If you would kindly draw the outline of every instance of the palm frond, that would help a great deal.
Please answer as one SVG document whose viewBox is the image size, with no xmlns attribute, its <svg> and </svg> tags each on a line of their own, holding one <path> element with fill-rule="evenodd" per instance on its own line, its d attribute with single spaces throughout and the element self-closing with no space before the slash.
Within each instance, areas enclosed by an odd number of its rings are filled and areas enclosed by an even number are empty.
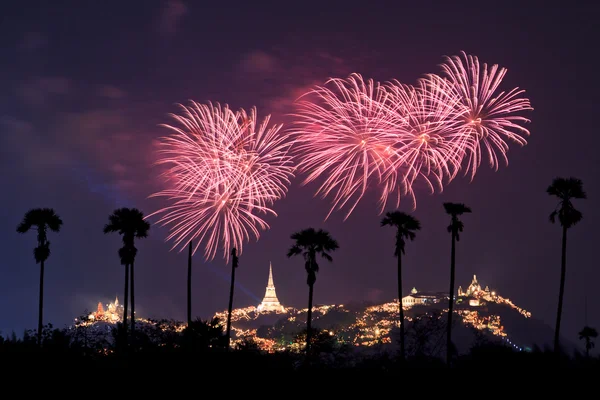
<svg viewBox="0 0 600 400">
<path fill-rule="evenodd" d="M 299 254 L 302 253 L 302 249 L 297 245 L 293 245 L 288 251 L 287 256 L 288 258 Z"/>
<path fill-rule="evenodd" d="M 562 227 L 569 228 L 575 225 L 583 219 L 582 213 L 574 207 L 571 200 L 576 199 L 586 199 L 587 195 L 583 188 L 583 183 L 580 179 L 573 177 L 566 178 L 558 177 L 553 179 L 552 183 L 547 189 L 547 194 L 557 197 L 560 201 L 557 209 L 550 214 L 549 219 L 551 223 L 555 223 L 557 217 Z"/>
</svg>

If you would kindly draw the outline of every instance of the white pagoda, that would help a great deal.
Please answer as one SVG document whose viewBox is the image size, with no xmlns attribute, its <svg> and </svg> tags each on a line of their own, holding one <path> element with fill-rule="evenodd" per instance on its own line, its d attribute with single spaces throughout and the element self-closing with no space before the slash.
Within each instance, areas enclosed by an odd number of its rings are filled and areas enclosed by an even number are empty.
<svg viewBox="0 0 600 400">
<path fill-rule="evenodd" d="M 258 305 L 257 310 L 259 312 L 274 312 L 281 313 L 285 312 L 285 307 L 281 305 L 277 297 L 274 284 L 272 270 L 272 266 L 270 262 L 268 282 L 266 289 L 265 295 L 261 303 Z"/>
</svg>

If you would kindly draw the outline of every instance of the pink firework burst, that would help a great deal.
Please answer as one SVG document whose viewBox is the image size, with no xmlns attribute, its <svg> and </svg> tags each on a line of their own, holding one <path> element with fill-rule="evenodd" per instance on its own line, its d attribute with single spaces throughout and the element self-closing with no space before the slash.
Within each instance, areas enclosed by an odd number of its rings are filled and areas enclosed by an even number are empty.
<svg viewBox="0 0 600 400">
<path fill-rule="evenodd" d="M 476 56 L 469 55 L 462 51 L 462 58 L 458 56 L 446 57 L 446 61 L 442 66 L 443 72 L 447 76 L 449 85 L 445 89 L 457 92 L 461 97 L 462 106 L 456 112 L 457 116 L 462 122 L 461 130 L 463 146 L 466 150 L 467 163 L 464 174 L 470 174 L 472 180 L 483 158 L 483 153 L 487 153 L 491 168 L 498 170 L 500 158 L 508 165 L 507 152 L 509 148 L 507 140 L 522 145 L 527 144 L 525 137 L 530 135 L 530 131 L 520 125 L 531 121 L 517 113 L 528 110 L 533 110 L 529 100 L 521 95 L 526 91 L 516 88 L 507 92 L 498 90 L 507 70 L 496 65 L 489 67 L 486 63 L 481 64 Z"/>
<path fill-rule="evenodd" d="M 377 188 L 382 211 L 391 193 L 397 190 L 397 177 L 393 162 L 394 154 L 393 147 L 396 141 L 393 117 L 383 105 L 388 95 L 384 88 L 372 80 L 365 81 L 360 74 L 352 74 L 346 79 L 335 78 L 328 80 L 324 86 L 317 87 L 305 94 L 298 102 L 298 111 L 295 115 L 298 128 L 295 131 L 296 150 L 298 155 L 298 170 L 308 174 L 303 184 L 322 179 L 316 194 L 325 197 L 332 196 L 332 205 L 326 219 L 335 211 L 347 207 L 345 218 L 347 219 L 366 192 L 369 187 Z M 308 101 L 305 96 L 313 97 Z"/>
<path fill-rule="evenodd" d="M 419 80 L 417 87 L 393 81 L 387 85 L 390 95 L 386 104 L 395 121 L 397 142 L 394 147 L 395 155 L 394 166 L 400 179 L 404 181 L 402 186 L 412 198 L 414 207 L 417 201 L 414 195 L 413 186 L 417 180 L 424 182 L 432 193 L 436 190 L 442 191 L 446 179 L 452 180 L 460 169 L 460 165 L 464 154 L 464 149 L 461 145 L 460 122 L 457 118 L 457 110 L 461 109 L 461 99 L 457 92 L 446 90 L 447 82 L 433 74 Z"/>
<path fill-rule="evenodd" d="M 164 175 L 167 187 L 150 197 L 166 197 L 171 204 L 147 216 L 161 215 L 157 223 L 171 227 L 166 240 L 174 240 L 173 248 L 180 247 L 180 251 L 192 240 L 196 242 L 193 253 L 203 244 L 205 257 L 208 261 L 214 258 L 219 247 L 223 249 L 223 258 L 228 262 L 230 249 L 234 246 L 241 255 L 244 243 L 252 236 L 258 240 L 261 231 L 270 228 L 264 219 L 265 215 L 277 215 L 272 208 L 273 203 L 286 194 L 294 169 L 289 152 L 290 143 L 287 134 L 281 130 L 281 125 L 269 126 L 270 115 L 258 124 L 256 108 L 252 108 L 249 114 L 244 110 L 234 112 L 227 105 L 191 103 L 188 107 L 181 105 L 182 113 L 178 115 L 171 114 L 177 125 L 162 125 L 171 130 L 172 134 L 159 140 L 159 164 L 167 167 Z"/>
</svg>

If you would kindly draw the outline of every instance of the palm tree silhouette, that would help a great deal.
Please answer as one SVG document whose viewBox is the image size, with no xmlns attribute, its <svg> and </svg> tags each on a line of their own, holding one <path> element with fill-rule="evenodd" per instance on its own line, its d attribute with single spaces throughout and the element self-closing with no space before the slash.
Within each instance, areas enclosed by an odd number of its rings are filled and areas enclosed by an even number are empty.
<svg viewBox="0 0 600 400">
<path fill-rule="evenodd" d="M 452 349 L 452 342 L 451 338 L 452 334 L 452 321 L 454 300 L 455 270 L 455 244 L 460 238 L 459 233 L 463 231 L 464 225 L 462 221 L 457 217 L 465 213 L 471 213 L 471 209 L 462 203 L 453 203 L 447 202 L 443 204 L 446 213 L 451 216 L 451 223 L 447 229 L 451 234 L 452 241 L 451 248 L 451 266 L 450 277 L 449 300 L 446 348 L 446 362 L 449 367 L 451 365 Z"/>
<path fill-rule="evenodd" d="M 226 339 L 227 343 L 226 345 L 229 350 L 230 345 L 231 319 L 234 292 L 235 276 L 235 271 L 238 266 L 238 260 L 237 251 L 234 247 L 231 252 L 232 258 L 232 264 L 231 281 L 229 301 L 228 308 L 228 314 L 226 328 Z"/>
<path fill-rule="evenodd" d="M 189 243 L 188 255 L 188 259 L 187 282 L 187 323 L 190 327 L 192 323 L 192 284 L 191 286 L 192 278 L 192 257 L 193 253 L 192 244 L 192 239 Z"/>
<path fill-rule="evenodd" d="M 381 220 L 381 226 L 391 226 L 396 228 L 396 234 L 395 255 L 397 258 L 398 288 L 400 331 L 400 352 L 401 360 L 405 359 L 405 340 L 404 317 L 404 313 L 402 305 L 402 256 L 405 252 L 406 239 L 413 241 L 416 235 L 415 232 L 421 229 L 420 222 L 412 216 L 402 212 L 396 211 L 386 213 L 385 217 Z"/>
<path fill-rule="evenodd" d="M 119 249 L 118 253 L 121 263 L 125 268 L 124 310 L 123 317 L 123 328 L 124 338 L 127 334 L 128 291 L 129 281 L 131 284 L 131 323 L 132 337 L 135 333 L 135 313 L 134 282 L 134 265 L 137 249 L 134 244 L 135 238 L 146 238 L 151 225 L 144 220 L 143 213 L 135 208 L 120 208 L 115 210 L 109 217 L 109 223 L 104 226 L 104 233 L 112 233 L 116 232 L 123 236 L 123 247 Z M 129 278 L 129 271 L 131 275 Z"/>
<path fill-rule="evenodd" d="M 598 333 L 596 329 L 588 326 L 585 326 L 579 333 L 579 338 L 580 340 L 585 339 L 586 357 L 590 358 L 589 357 L 589 353 L 592 348 L 594 348 L 595 344 L 591 339 L 595 339 L 598 335 Z"/>
<path fill-rule="evenodd" d="M 308 228 L 292 234 L 291 239 L 295 242 L 288 251 L 287 257 L 290 257 L 302 254 L 305 261 L 305 267 L 307 274 L 307 283 L 309 287 L 309 294 L 307 320 L 306 354 L 310 356 L 310 349 L 312 332 L 311 323 L 314 286 L 319 268 L 316 257 L 319 255 L 331 263 L 333 257 L 327 252 L 332 252 L 339 248 L 337 241 L 333 239 L 329 233 L 321 229 Z"/>
<path fill-rule="evenodd" d="M 572 199 L 586 199 L 586 194 L 583 188 L 582 180 L 571 177 L 569 178 L 555 178 L 552 183 L 547 189 L 548 195 L 559 197 L 559 202 L 555 210 L 550 214 L 549 218 L 551 223 L 555 223 L 557 218 L 562 228 L 562 245 L 561 272 L 558 305 L 554 341 L 554 352 L 558 353 L 560 346 L 560 330 L 566 269 L 567 230 L 577 224 L 583 217 L 582 213 L 573 207 Z"/>
<path fill-rule="evenodd" d="M 39 346 L 41 346 L 43 325 L 43 299 L 44 271 L 45 261 L 50 257 L 50 242 L 48 241 L 47 234 L 48 229 L 54 232 L 59 232 L 63 222 L 53 209 L 49 208 L 36 208 L 28 211 L 21 222 L 16 229 L 18 233 L 26 233 L 34 226 L 37 231 L 37 237 L 38 245 L 34 249 L 34 256 L 36 263 L 40 264 L 39 308 L 38 311 L 38 318 L 37 341 Z"/>
</svg>

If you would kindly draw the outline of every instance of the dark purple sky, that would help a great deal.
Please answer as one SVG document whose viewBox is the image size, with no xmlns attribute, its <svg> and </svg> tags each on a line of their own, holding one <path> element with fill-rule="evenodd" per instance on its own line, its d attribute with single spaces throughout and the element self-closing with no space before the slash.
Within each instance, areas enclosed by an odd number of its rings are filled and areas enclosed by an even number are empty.
<svg viewBox="0 0 600 400">
<path fill-rule="evenodd" d="M 355 71 L 381 81 L 395 78 L 411 84 L 424 73 L 437 72 L 444 55 L 457 55 L 462 49 L 486 62 L 509 68 L 503 88 L 523 87 L 532 103 L 529 145 L 509 151 L 510 165 L 494 172 L 484 164 L 472 182 L 457 178 L 440 194 L 419 193 L 416 215 L 424 228 L 407 248 L 404 289 L 448 290 L 450 241 L 443 201 L 465 202 L 474 212 L 464 217 L 465 230 L 458 247 L 457 284 L 468 285 L 472 275 L 553 326 L 559 285 L 560 228 L 547 222 L 556 201 L 544 193 L 553 176 L 577 176 L 583 180 L 589 199 L 578 203 L 585 220 L 570 232 L 563 332 L 573 340 L 584 323 L 584 297 L 588 295 L 589 323 L 600 328 L 600 297 L 595 295 L 600 275 L 593 249 L 594 227 L 598 225 L 598 166 L 596 152 L 600 144 L 596 120 L 598 105 L 598 5 L 551 6 L 549 2 L 503 2 L 492 5 L 422 1 L 419 6 L 384 2 L 297 2 L 290 6 L 287 2 L 214 2 L 148 1 L 144 2 L 24 1 L 4 5 L 0 15 L 0 88 L 0 168 L 4 190 L 0 219 L 0 331 L 4 334 L 36 326 L 39 270 L 31 256 L 36 234 L 18 235 L 14 230 L 29 207 L 52 206 L 65 221 L 61 234 L 51 234 L 52 252 L 46 271 L 45 320 L 62 327 L 83 311 L 122 295 L 123 273 L 116 254 L 121 238 L 101 233 L 109 213 L 118 206 L 134 206 L 149 214 L 164 203 L 146 197 L 157 189 L 157 172 L 153 167 L 153 139 L 168 132 L 157 125 L 170 121 L 166 113 L 178 111 L 174 104 L 188 100 L 228 102 L 233 108 L 257 106 L 261 115 L 271 113 L 276 121 L 284 121 L 294 98 L 310 85 Z M 257 304 L 264 294 L 270 260 L 273 264 L 278 296 L 285 305 L 305 307 L 307 294 L 302 260 L 285 258 L 291 232 L 311 226 L 328 230 L 341 244 L 332 264 L 323 264 L 315 289 L 316 303 L 344 303 L 354 300 L 388 301 L 395 297 L 394 231 L 379 226 L 375 195 L 368 195 L 345 223 L 341 212 L 323 222 L 330 203 L 313 196 L 315 185 L 301 187 L 295 179 L 287 197 L 274 206 L 280 217 L 269 219 L 271 229 L 243 248 L 234 306 Z M 136 302 L 139 315 L 185 319 L 186 255 L 169 251 L 164 228 L 153 227 L 149 238 L 139 243 L 136 279 Z M 194 313 L 204 318 L 227 307 L 229 270 L 220 259 L 205 264 L 198 254 L 194 259 Z"/>
</svg>

